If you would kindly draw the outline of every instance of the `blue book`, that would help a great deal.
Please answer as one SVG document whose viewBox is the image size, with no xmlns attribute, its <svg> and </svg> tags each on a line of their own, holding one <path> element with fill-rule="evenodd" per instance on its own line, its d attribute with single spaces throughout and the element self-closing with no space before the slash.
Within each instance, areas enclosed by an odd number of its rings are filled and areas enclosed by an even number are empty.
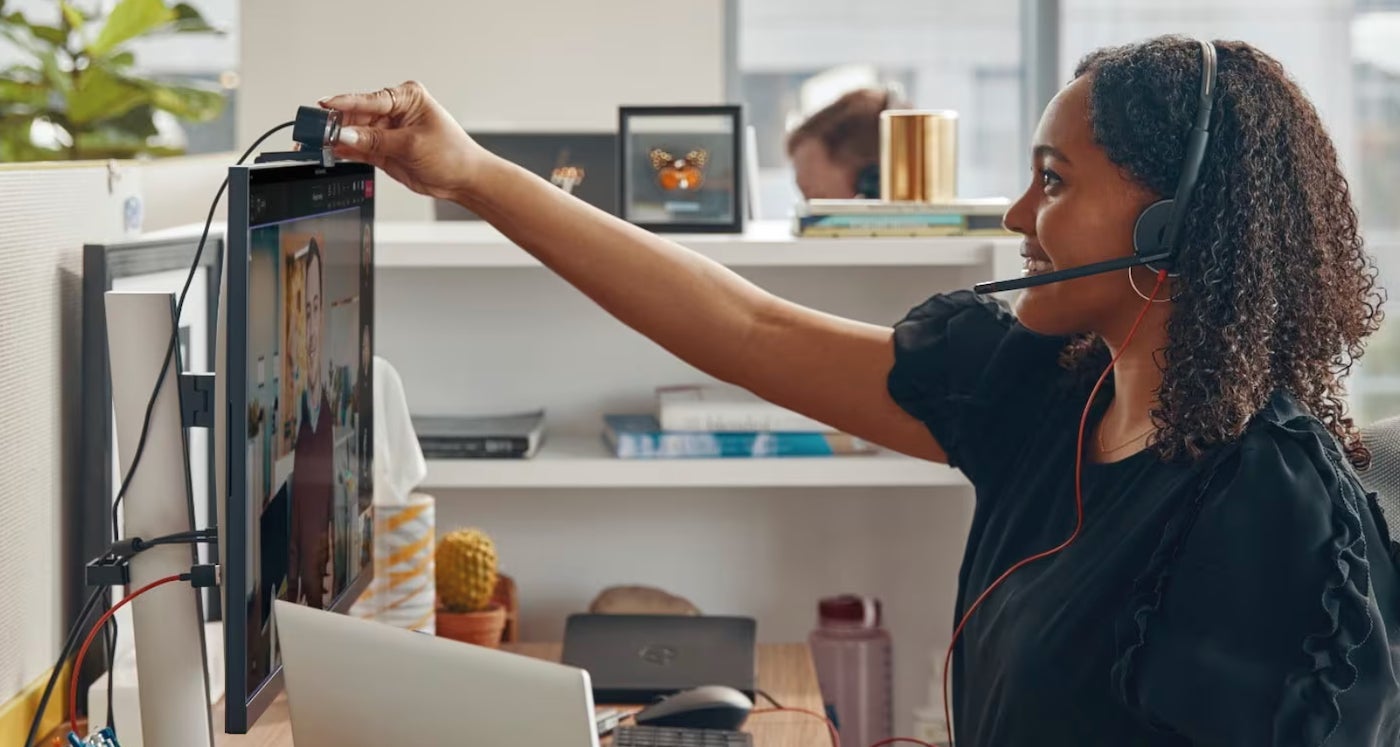
<svg viewBox="0 0 1400 747">
<path fill-rule="evenodd" d="M 605 415 L 604 438 L 616 457 L 623 458 L 720 458 L 743 457 L 807 457 L 873 453 L 877 450 L 874 445 L 844 433 L 834 432 L 792 432 L 668 431 L 662 430 L 655 416 L 649 414 L 627 415 Z"/>
</svg>

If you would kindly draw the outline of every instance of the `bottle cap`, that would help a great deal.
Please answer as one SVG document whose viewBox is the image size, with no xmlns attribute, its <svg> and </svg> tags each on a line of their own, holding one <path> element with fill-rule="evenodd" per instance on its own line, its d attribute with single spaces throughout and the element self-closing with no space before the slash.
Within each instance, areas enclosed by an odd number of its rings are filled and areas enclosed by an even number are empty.
<svg viewBox="0 0 1400 747">
<path fill-rule="evenodd" d="M 882 606 L 879 600 L 873 597 L 848 594 L 824 598 L 819 601 L 819 616 L 821 621 L 857 625 L 868 628 L 879 627 L 882 621 Z"/>
</svg>

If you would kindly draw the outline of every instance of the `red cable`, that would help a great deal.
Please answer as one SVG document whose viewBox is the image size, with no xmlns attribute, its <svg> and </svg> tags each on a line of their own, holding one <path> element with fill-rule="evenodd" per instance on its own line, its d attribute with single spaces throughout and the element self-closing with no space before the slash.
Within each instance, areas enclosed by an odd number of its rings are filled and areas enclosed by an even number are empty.
<svg viewBox="0 0 1400 747">
<path fill-rule="evenodd" d="M 792 707 L 775 707 L 773 708 L 759 709 L 751 712 L 750 715 L 758 715 L 767 713 L 792 712 L 803 714 L 822 720 L 828 729 L 833 747 L 840 747 L 840 738 L 834 723 L 825 715 L 807 709 Z"/>
<path fill-rule="evenodd" d="M 1122 346 L 1098 379 L 1089 396 L 1081 417 L 1076 454 L 1075 479 L 1076 525 L 1070 537 L 1058 546 L 1021 560 L 1007 570 L 982 592 L 965 613 L 955 630 L 946 653 L 943 682 L 944 688 L 943 694 L 945 717 L 949 747 L 955 747 L 954 742 L 949 693 L 949 683 L 952 655 L 957 642 L 971 616 L 994 590 L 998 588 L 1012 573 L 1033 562 L 1058 554 L 1071 545 L 1080 534 L 1083 524 L 1082 477 L 1083 455 L 1083 444 L 1088 415 L 1102 385 L 1131 342 L 1167 277 L 1167 270 L 1160 270 L 1151 295 L 1134 322 Z"/>
<path fill-rule="evenodd" d="M 70 687 L 70 730 L 77 733 L 77 703 L 79 675 L 84 658 L 91 644 L 103 629 L 108 620 L 121 608 L 136 598 L 149 591 L 165 584 L 183 580 L 188 576 L 181 574 L 176 574 L 159 579 L 142 587 L 119 601 L 105 612 L 92 627 L 76 657 Z M 107 676 L 112 677 L 114 672 L 108 672 Z"/>
</svg>

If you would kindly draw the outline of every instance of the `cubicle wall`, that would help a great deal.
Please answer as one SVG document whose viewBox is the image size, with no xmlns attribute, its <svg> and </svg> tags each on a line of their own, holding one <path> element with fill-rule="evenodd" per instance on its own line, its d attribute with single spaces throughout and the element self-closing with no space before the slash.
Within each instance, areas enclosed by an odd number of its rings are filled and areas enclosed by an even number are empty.
<svg viewBox="0 0 1400 747">
<path fill-rule="evenodd" d="M 78 462 L 81 353 L 81 263 L 83 242 L 111 240 L 123 236 L 128 197 L 139 193 L 140 175 L 130 168 L 87 163 L 19 166 L 0 165 L 0 703 L 6 702 L 48 671 L 58 654 L 79 590 L 64 582 L 75 578 L 76 564 L 68 519 L 76 514 L 65 509 L 76 504 L 80 479 Z"/>
</svg>

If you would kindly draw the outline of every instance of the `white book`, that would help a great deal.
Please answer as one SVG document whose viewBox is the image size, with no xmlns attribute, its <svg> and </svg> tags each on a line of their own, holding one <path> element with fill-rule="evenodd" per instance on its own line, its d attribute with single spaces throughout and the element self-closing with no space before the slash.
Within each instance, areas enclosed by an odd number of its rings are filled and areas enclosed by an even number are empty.
<svg viewBox="0 0 1400 747">
<path fill-rule="evenodd" d="M 744 389 L 732 386 L 707 384 L 660 387 L 656 390 L 657 416 L 662 431 L 762 432 L 835 432 L 834 428 L 808 417 L 766 401 Z"/>
</svg>

